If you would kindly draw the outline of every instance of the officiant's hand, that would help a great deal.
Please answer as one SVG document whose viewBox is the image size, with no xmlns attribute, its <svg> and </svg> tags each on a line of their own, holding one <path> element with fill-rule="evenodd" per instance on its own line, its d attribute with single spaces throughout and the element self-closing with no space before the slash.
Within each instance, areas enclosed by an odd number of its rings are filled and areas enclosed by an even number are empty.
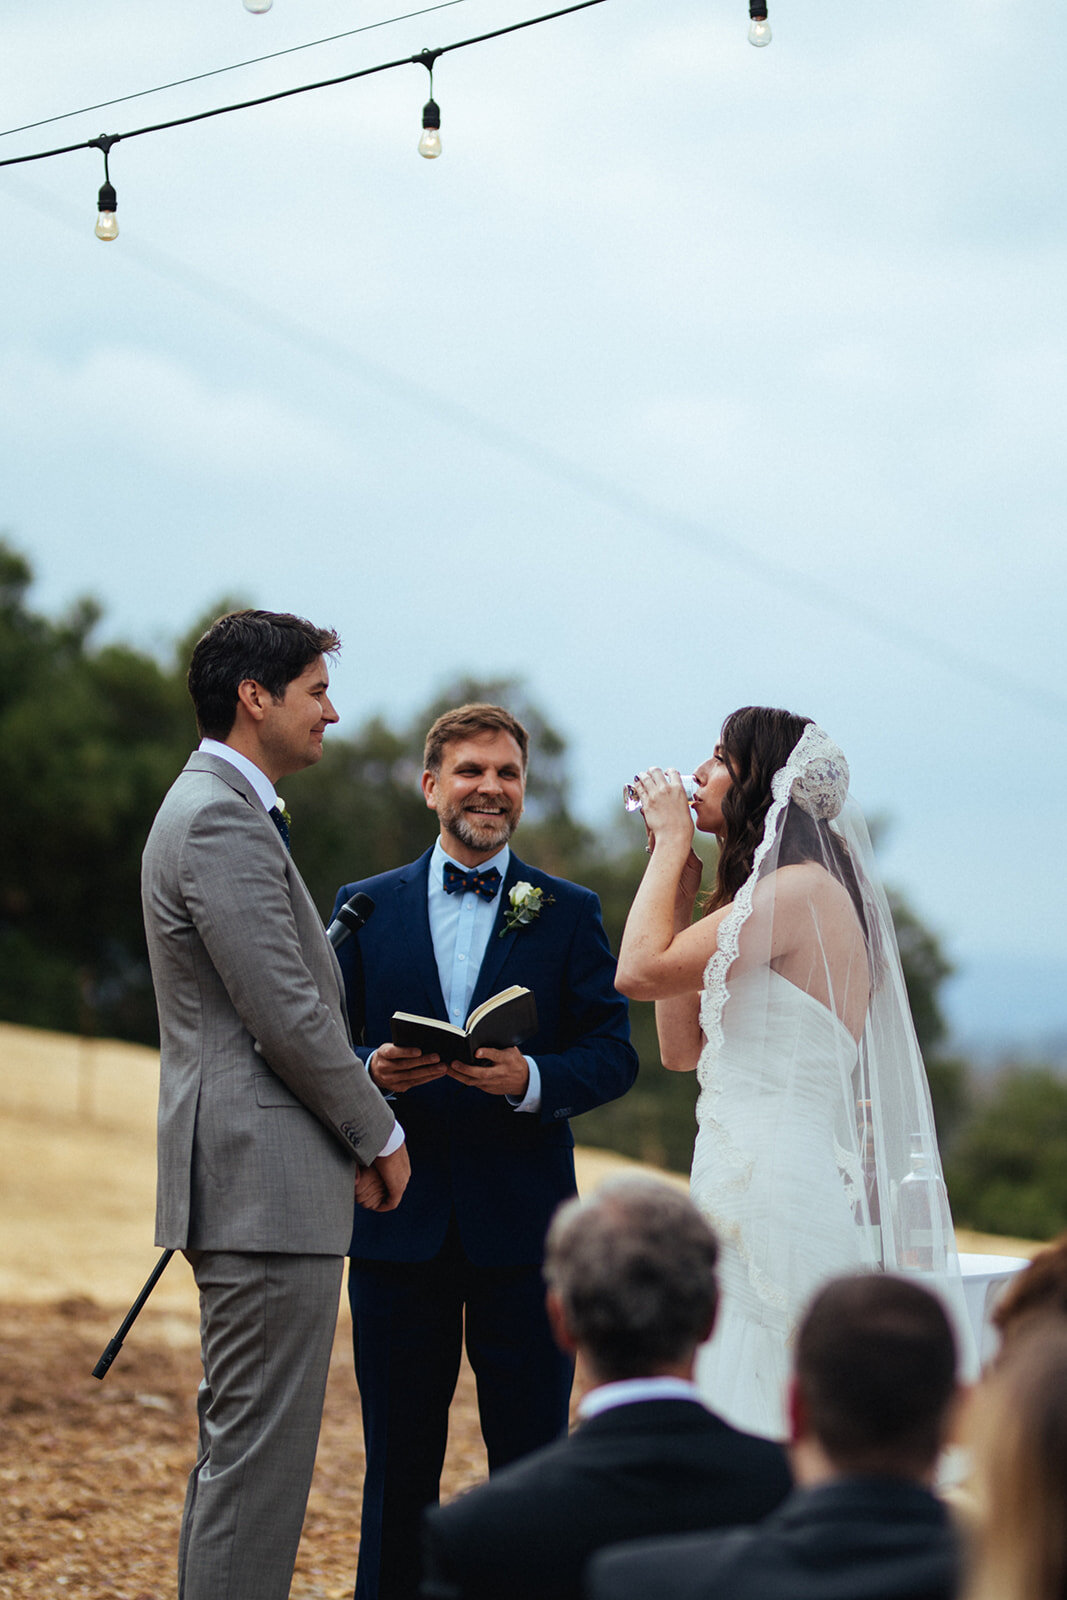
<svg viewBox="0 0 1067 1600">
<path fill-rule="evenodd" d="M 507 1095 L 519 1100 L 525 1095 L 529 1084 L 529 1066 L 521 1051 L 514 1046 L 506 1049 L 482 1048 L 475 1053 L 478 1065 L 468 1066 L 460 1062 L 454 1062 L 447 1068 L 449 1076 L 464 1084 L 494 1095 Z"/>
<path fill-rule="evenodd" d="M 378 1046 L 369 1059 L 368 1070 L 372 1081 L 383 1094 L 398 1094 L 444 1076 L 447 1069 L 436 1054 L 423 1054 L 415 1047 L 402 1047 L 389 1042 Z"/>
</svg>

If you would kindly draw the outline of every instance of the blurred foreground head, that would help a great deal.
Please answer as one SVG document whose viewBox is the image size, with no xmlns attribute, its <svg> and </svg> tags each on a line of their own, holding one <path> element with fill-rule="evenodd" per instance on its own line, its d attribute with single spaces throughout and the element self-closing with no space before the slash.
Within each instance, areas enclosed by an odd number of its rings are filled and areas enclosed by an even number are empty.
<svg viewBox="0 0 1067 1600">
<path fill-rule="evenodd" d="M 979 1515 L 974 1566 L 966 1593 L 968 1600 L 1062 1600 L 1067 1594 L 1067 1320 L 1058 1316 L 1031 1317 L 1008 1341 L 994 1369 L 981 1382 L 969 1411 L 969 1431 Z"/>
<path fill-rule="evenodd" d="M 1062 1318 L 1067 1326 L 1067 1235 L 1066 1233 L 1035 1255 L 1029 1266 L 1014 1276 L 1000 1298 L 992 1316 L 992 1321 L 1001 1336 L 1002 1346 L 1006 1345 L 1035 1318 L 1052 1315 Z"/>
<path fill-rule="evenodd" d="M 815 1297 L 798 1330 L 792 1403 L 794 1442 L 814 1441 L 837 1474 L 895 1476 L 924 1481 L 930 1477 L 944 1442 L 955 1389 L 957 1352 L 953 1333 L 941 1301 L 912 1281 L 879 1272 L 836 1279 Z"/>
<path fill-rule="evenodd" d="M 625 1176 L 605 1182 L 590 1198 L 569 1200 L 557 1211 L 547 1235 L 544 1271 L 553 1323 L 563 1347 L 580 1350 L 598 1383 L 689 1369 L 696 1349 L 710 1335 L 718 1298 L 715 1270 L 719 1245 L 709 1225 L 684 1193 L 661 1181 L 641 1176 Z"/>
</svg>

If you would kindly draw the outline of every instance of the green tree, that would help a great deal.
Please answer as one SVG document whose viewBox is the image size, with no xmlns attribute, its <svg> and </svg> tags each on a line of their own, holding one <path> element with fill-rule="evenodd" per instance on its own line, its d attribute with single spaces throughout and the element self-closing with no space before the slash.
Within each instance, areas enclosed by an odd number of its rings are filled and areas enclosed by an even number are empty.
<svg viewBox="0 0 1067 1600">
<path fill-rule="evenodd" d="M 5 804 L 5 846 L 0 888 L 0 1013 L 11 1020 L 58 1028 L 108 1032 L 142 1040 L 154 1037 L 155 1018 L 140 917 L 139 866 L 141 848 L 159 799 L 187 750 L 192 718 L 180 684 L 153 659 L 125 646 L 93 644 L 100 608 L 91 600 L 78 601 L 57 623 L 36 615 L 25 604 L 33 574 L 24 558 L 0 543 L 0 756 Z"/>
<path fill-rule="evenodd" d="M 908 998 L 927 1073 L 939 1141 L 943 1151 L 949 1147 L 958 1129 L 967 1116 L 970 1104 L 969 1071 L 966 1062 L 943 1052 L 948 1030 L 940 999 L 941 986 L 954 970 L 937 937 L 919 918 L 899 893 L 890 891 L 888 896 L 898 943 Z"/>
<path fill-rule="evenodd" d="M 328 737 L 322 761 L 292 783 L 293 847 L 313 897 L 324 915 L 330 911 L 339 884 L 384 872 L 421 854 L 436 838 L 437 821 L 426 806 L 420 786 L 425 735 L 433 721 L 446 709 L 475 700 L 506 705 L 530 731 L 532 748 L 525 815 L 518 848 L 545 869 L 567 877 L 589 849 L 594 836 L 569 813 L 564 742 L 517 680 L 461 678 L 446 686 L 398 732 L 374 715 L 351 738 Z"/>
<path fill-rule="evenodd" d="M 138 862 L 155 810 L 197 738 L 184 678 L 193 644 L 212 618 L 243 603 L 221 599 L 187 632 L 166 665 L 123 645 L 96 645 L 99 606 L 84 599 L 56 622 L 37 615 L 26 606 L 33 573 L 24 558 L 0 543 L 0 738 L 7 817 L 5 859 L 0 885 L 0 1016 L 57 1028 L 86 1028 L 144 1040 L 155 1039 L 155 1017 L 141 925 Z M 595 831 L 575 820 L 569 806 L 566 743 L 518 680 L 463 677 L 447 684 L 399 729 L 373 715 L 349 739 L 331 734 L 321 763 L 282 787 L 293 815 L 293 851 L 324 918 L 341 883 L 374 875 L 422 854 L 437 831 L 419 788 L 425 732 L 439 712 L 468 700 L 506 704 L 532 733 L 527 808 L 516 844 L 520 854 L 547 870 L 587 885 L 600 896 L 608 938 L 615 949 L 647 860 L 640 820 L 621 813 L 614 825 Z M 627 1097 L 582 1117 L 580 1138 L 680 1170 L 688 1169 L 694 1134 L 695 1076 L 661 1070 L 652 1005 L 631 1006 L 632 1034 L 642 1063 L 638 1083 Z M 946 1033 L 936 994 L 949 968 L 936 939 L 899 899 L 894 908 L 908 986 L 941 1117 L 961 1115 L 962 1069 L 937 1054 Z M 697 839 L 707 858 L 705 882 L 711 882 L 715 843 Z"/>
<path fill-rule="evenodd" d="M 989 1088 L 959 1137 L 945 1166 L 956 1222 L 981 1230 L 1032 1239 L 1047 1239 L 1067 1229 L 1067 1083 L 1049 1067 L 1014 1067 L 1003 1072 Z"/>
</svg>

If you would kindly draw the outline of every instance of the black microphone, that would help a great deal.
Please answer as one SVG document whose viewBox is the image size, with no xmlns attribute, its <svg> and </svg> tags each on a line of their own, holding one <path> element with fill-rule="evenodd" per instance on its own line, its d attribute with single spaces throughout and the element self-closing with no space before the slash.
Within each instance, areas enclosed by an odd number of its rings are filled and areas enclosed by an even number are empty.
<svg viewBox="0 0 1067 1600">
<path fill-rule="evenodd" d="M 360 892 L 351 897 L 346 903 L 339 908 L 336 915 L 326 930 L 327 936 L 335 950 L 354 933 L 363 927 L 375 910 L 375 902 L 367 895 Z"/>
</svg>

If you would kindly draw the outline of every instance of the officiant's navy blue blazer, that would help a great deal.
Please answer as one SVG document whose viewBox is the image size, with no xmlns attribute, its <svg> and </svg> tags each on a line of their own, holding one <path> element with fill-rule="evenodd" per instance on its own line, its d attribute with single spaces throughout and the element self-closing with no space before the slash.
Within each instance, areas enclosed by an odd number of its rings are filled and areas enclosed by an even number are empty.
<svg viewBox="0 0 1067 1600">
<path fill-rule="evenodd" d="M 627 1003 L 614 989 L 615 963 L 602 926 L 598 899 L 591 891 L 526 865 L 512 852 L 470 1009 L 513 983 L 529 987 L 536 998 L 539 1032 L 520 1047 L 537 1062 L 542 1079 L 539 1113 L 516 1112 L 504 1096 L 488 1095 L 446 1077 L 410 1090 L 390 1101 L 408 1139 L 413 1175 L 399 1208 L 385 1214 L 356 1209 L 351 1255 L 377 1260 L 420 1261 L 437 1256 L 453 1212 L 467 1258 L 480 1267 L 539 1263 L 549 1220 L 559 1202 L 575 1192 L 573 1144 L 569 1118 L 624 1094 L 636 1077 L 637 1057 L 629 1041 Z M 339 889 L 335 909 L 360 890 L 374 899 L 376 909 L 364 928 L 338 950 L 352 1011 L 359 1009 L 361 985 L 366 1003 L 364 1059 L 391 1036 L 390 1019 L 395 1009 L 448 1020 L 429 929 L 427 902 L 430 849 L 413 864 Z M 511 885 L 524 880 L 545 892 L 540 916 L 531 924 L 501 935 Z"/>
</svg>

